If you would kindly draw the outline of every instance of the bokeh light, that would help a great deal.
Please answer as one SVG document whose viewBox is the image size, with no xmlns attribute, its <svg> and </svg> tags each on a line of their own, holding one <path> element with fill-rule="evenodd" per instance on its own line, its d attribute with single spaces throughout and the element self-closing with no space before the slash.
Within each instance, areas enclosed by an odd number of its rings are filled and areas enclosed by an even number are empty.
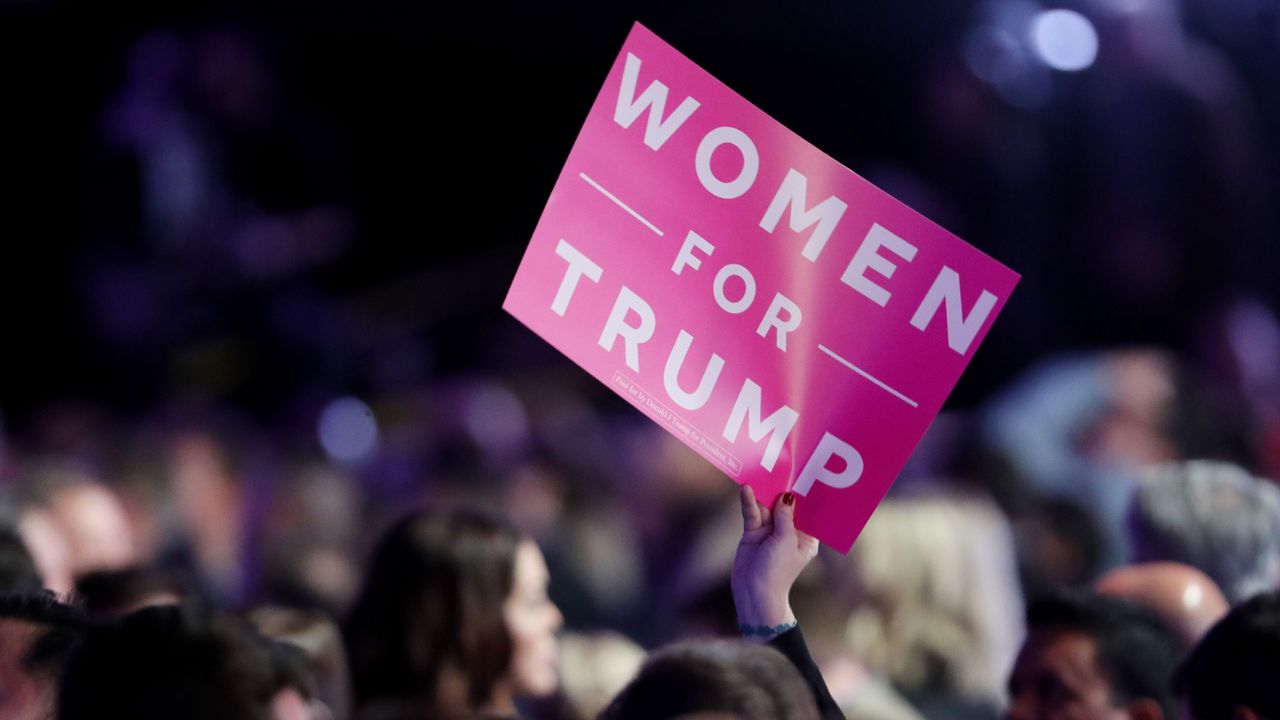
<svg viewBox="0 0 1280 720">
<path fill-rule="evenodd" d="M 321 414 L 317 424 L 317 431 L 320 442 L 326 453 L 335 460 L 346 462 L 356 462 L 368 457 L 377 445 L 379 433 L 377 422 L 370 407 L 356 397 L 340 397 L 327 405 Z"/>
<path fill-rule="evenodd" d="M 1031 29 L 1032 45 L 1037 55 L 1050 67 L 1065 72 L 1074 72 L 1086 69 L 1094 63 L 1098 52 L 1098 34 L 1092 23 L 1080 13 L 1066 9 L 1055 9 L 1041 13 L 1033 20 Z"/>
</svg>

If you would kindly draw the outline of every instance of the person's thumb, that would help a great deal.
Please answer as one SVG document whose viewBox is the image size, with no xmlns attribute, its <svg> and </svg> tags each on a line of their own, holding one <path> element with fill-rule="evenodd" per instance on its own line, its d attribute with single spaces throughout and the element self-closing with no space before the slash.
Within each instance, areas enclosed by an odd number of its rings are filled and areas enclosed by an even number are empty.
<svg viewBox="0 0 1280 720">
<path fill-rule="evenodd" d="M 759 529 L 763 524 L 763 519 L 760 505 L 758 505 L 753 489 L 750 485 L 744 483 L 740 488 L 740 500 L 744 524 L 744 533 Z"/>
</svg>

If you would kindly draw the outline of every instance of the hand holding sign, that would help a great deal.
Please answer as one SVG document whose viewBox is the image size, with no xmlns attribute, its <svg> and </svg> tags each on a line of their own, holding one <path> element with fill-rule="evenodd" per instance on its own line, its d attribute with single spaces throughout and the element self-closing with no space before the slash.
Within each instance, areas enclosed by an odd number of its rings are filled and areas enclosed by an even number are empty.
<svg viewBox="0 0 1280 720">
<path fill-rule="evenodd" d="M 760 628 L 775 629 L 792 625 L 796 622 L 789 600 L 790 591 L 799 575 L 818 552 L 818 540 L 795 528 L 795 495 L 785 492 L 772 510 L 759 504 L 750 485 L 743 485 L 739 491 L 745 528 L 735 557 L 731 580 L 734 603 L 742 627 L 755 629 L 746 636 L 751 640 L 763 642 L 778 632 L 761 632 Z"/>
<path fill-rule="evenodd" d="M 796 525 L 845 552 L 909 456 L 1016 284 L 1017 275 L 898 202 L 777 123 L 637 24 L 595 102 L 543 213 L 503 307 L 698 453 L 741 483 L 750 484 L 767 506 L 788 489 L 797 495 Z"/>
</svg>

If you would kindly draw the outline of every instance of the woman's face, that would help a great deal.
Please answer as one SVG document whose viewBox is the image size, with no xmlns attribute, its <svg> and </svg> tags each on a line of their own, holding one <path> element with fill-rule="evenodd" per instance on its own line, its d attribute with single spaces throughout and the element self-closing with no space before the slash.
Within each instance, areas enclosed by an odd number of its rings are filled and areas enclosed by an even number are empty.
<svg viewBox="0 0 1280 720">
<path fill-rule="evenodd" d="M 511 671 L 515 694 L 519 696 L 546 696 L 558 688 L 556 633 L 564 621 L 560 611 L 547 595 L 549 575 L 543 555 L 535 543 L 526 539 L 518 547 L 515 558 L 513 589 L 504 606 L 504 615 L 512 640 L 512 656 Z"/>
</svg>

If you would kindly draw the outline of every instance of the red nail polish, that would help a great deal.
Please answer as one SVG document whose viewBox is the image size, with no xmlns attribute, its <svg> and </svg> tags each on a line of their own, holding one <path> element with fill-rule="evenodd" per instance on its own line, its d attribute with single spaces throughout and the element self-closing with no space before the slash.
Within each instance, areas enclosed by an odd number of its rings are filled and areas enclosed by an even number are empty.
<svg viewBox="0 0 1280 720">
<path fill-rule="evenodd" d="M 782 500 L 783 504 L 787 506 L 793 506 L 795 502 L 795 495 L 789 491 L 784 494 Z"/>
</svg>

